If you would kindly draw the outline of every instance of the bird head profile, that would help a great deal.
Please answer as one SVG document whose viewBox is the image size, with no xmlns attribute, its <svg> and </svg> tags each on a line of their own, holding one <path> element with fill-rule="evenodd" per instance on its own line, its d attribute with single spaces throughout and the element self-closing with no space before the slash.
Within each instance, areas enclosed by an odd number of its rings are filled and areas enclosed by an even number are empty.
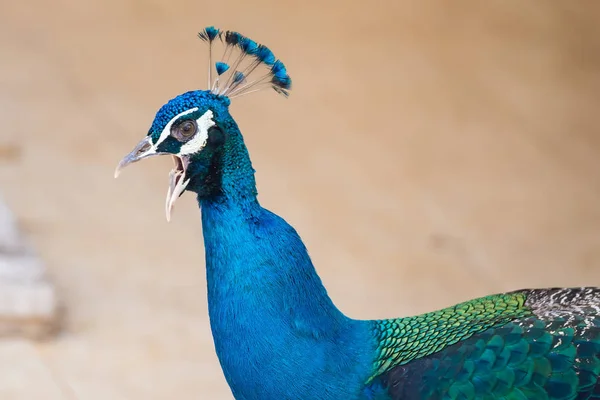
<svg viewBox="0 0 600 400">
<path fill-rule="evenodd" d="M 275 57 L 270 49 L 236 32 L 220 30 L 211 26 L 206 28 L 198 34 L 199 38 L 207 43 L 209 48 L 208 89 L 191 91 L 181 94 L 170 100 L 160 108 L 156 115 L 147 135 L 119 163 L 115 172 L 116 178 L 124 167 L 146 158 L 159 155 L 170 155 L 174 162 L 174 167 L 170 173 L 165 207 L 167 220 L 169 220 L 174 203 L 186 190 L 196 192 L 200 198 L 216 195 L 222 190 L 221 174 L 224 163 L 240 162 L 233 153 L 237 143 L 242 141 L 241 134 L 228 110 L 232 99 L 267 88 L 272 88 L 278 93 L 287 97 L 291 88 L 291 80 L 283 63 Z M 212 59 L 214 42 L 221 42 L 223 49 L 221 59 L 213 64 Z"/>
</svg>

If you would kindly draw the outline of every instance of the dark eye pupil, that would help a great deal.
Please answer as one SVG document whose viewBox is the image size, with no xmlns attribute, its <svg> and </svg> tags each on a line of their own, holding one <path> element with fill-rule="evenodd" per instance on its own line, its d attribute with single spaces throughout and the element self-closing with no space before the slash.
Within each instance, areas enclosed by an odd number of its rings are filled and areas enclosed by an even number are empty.
<svg viewBox="0 0 600 400">
<path fill-rule="evenodd" d="M 191 138 L 197 131 L 197 125 L 196 121 L 192 120 L 182 121 L 180 124 L 172 126 L 172 135 L 177 139 L 181 141 L 185 141 Z"/>
</svg>

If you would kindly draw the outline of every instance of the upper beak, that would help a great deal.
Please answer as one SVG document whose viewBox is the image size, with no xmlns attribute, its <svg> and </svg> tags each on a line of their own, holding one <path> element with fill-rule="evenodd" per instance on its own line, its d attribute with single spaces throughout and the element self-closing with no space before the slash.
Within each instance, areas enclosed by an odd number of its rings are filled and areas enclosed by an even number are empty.
<svg viewBox="0 0 600 400">
<path fill-rule="evenodd" d="M 150 140 L 150 137 L 147 136 L 135 146 L 133 150 L 122 159 L 119 163 L 114 173 L 114 177 L 117 178 L 123 168 L 144 158 L 154 155 L 158 155 L 155 150 Z"/>
<path fill-rule="evenodd" d="M 171 154 L 175 163 L 175 168 L 169 173 L 169 186 L 165 205 L 166 217 L 170 222 L 171 213 L 174 203 L 183 192 L 189 183 L 191 179 L 185 179 L 190 157 Z M 157 155 L 170 154 L 168 153 L 157 152 L 149 137 L 145 137 L 134 149 L 119 162 L 114 175 L 116 179 L 119 175 L 121 170 L 127 166 L 140 160 L 148 157 Z"/>
</svg>

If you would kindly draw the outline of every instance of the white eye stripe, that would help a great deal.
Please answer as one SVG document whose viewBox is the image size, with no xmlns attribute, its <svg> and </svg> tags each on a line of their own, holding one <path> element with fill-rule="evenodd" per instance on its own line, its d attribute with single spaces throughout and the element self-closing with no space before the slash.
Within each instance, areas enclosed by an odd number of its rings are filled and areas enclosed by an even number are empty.
<svg viewBox="0 0 600 400">
<path fill-rule="evenodd" d="M 196 120 L 198 128 L 197 132 L 192 139 L 187 142 L 182 146 L 180 150 L 179 155 L 186 155 L 195 153 L 201 150 L 206 144 L 208 137 L 208 132 L 209 128 L 215 125 L 215 123 L 212 118 L 213 118 L 213 113 L 210 109 L 206 113 Z"/>
<path fill-rule="evenodd" d="M 198 111 L 198 110 L 199 109 L 196 107 L 189 109 L 181 113 L 180 113 L 171 119 L 166 125 L 161 133 L 159 138 L 153 147 L 156 148 L 161 143 L 170 135 L 170 131 L 173 124 L 181 117 L 192 113 Z M 212 111 L 208 110 L 211 112 L 211 117 L 212 115 Z"/>
</svg>

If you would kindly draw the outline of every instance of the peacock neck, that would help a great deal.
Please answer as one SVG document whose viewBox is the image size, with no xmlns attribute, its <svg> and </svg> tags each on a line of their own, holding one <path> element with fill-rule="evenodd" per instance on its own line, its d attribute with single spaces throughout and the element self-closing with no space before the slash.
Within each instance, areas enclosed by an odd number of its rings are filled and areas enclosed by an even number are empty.
<svg viewBox="0 0 600 400">
<path fill-rule="evenodd" d="M 372 326 L 365 322 L 350 319 L 340 312 L 332 302 L 314 268 L 304 244 L 292 226 L 275 214 L 261 207 L 257 199 L 253 171 L 246 148 L 239 141 L 236 155 L 223 154 L 221 175 L 222 189 L 218 196 L 198 196 L 201 209 L 205 249 L 209 313 L 215 348 L 224 373 L 235 397 L 240 399 L 271 398 L 302 398 L 310 388 L 328 388 L 327 392 L 319 391 L 319 399 L 356 398 L 368 376 L 375 347 L 368 344 Z"/>
<path fill-rule="evenodd" d="M 240 204 L 229 197 L 218 200 L 201 200 L 203 230 L 206 256 L 208 308 L 215 349 L 226 378 L 236 399 L 305 398 L 306 391 L 313 387 L 321 400 L 356 398 L 369 374 L 375 348 L 368 343 L 371 333 L 370 324 L 348 318 L 339 311 L 329 298 L 298 235 L 283 219 L 263 208 L 255 200 Z M 322 393 L 316 389 L 327 387 L 329 393 Z"/>
<path fill-rule="evenodd" d="M 304 245 L 294 228 L 277 215 L 261 207 L 256 196 L 254 185 L 249 185 L 242 192 L 239 186 L 233 188 L 223 187 L 223 195 L 199 199 L 202 215 L 202 223 L 205 248 L 209 301 L 222 305 L 228 302 L 239 311 L 244 304 L 254 304 L 248 308 L 253 313 L 257 312 L 254 306 L 268 306 L 273 313 L 269 318 L 291 313 L 298 324 L 314 325 L 317 330 L 347 320 L 332 302 L 315 269 Z M 240 179 L 243 172 L 236 170 L 236 179 L 223 176 L 224 183 L 230 181 L 239 184 L 247 179 Z"/>
<path fill-rule="evenodd" d="M 240 136 L 239 140 L 232 141 L 222 156 L 220 171 L 221 190 L 217 196 L 199 197 L 199 203 L 202 210 L 202 219 L 205 247 L 209 297 L 225 301 L 221 296 L 230 296 L 229 300 L 249 296 L 261 304 L 269 303 L 275 315 L 282 315 L 282 309 L 299 313 L 294 316 L 298 321 L 312 319 L 316 326 L 320 319 L 328 320 L 328 324 L 345 321 L 344 317 L 331 301 L 314 268 L 304 244 L 294 229 L 280 217 L 261 207 L 258 201 L 253 169 L 245 146 Z"/>
</svg>

